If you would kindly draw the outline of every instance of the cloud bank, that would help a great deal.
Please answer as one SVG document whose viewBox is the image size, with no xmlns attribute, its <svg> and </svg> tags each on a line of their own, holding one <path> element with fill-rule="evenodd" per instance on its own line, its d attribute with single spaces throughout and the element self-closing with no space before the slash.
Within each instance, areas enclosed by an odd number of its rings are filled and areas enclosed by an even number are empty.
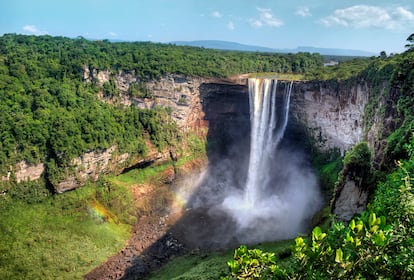
<svg viewBox="0 0 414 280">
<path fill-rule="evenodd" d="M 357 5 L 346 8 L 334 10 L 333 14 L 321 19 L 319 22 L 328 27 L 335 26 L 340 26 L 356 28 L 383 28 L 388 30 L 401 28 L 408 25 L 414 27 L 414 14 L 404 7 L 388 8 L 389 9 L 375 6 L 361 5 Z"/>
<path fill-rule="evenodd" d="M 313 15 L 310 13 L 310 9 L 307 7 L 301 7 L 296 10 L 295 14 L 301 17 L 308 17 Z"/>
<path fill-rule="evenodd" d="M 38 29 L 35 25 L 24 25 L 22 29 L 26 32 L 33 35 L 45 35 L 49 33 L 46 31 L 42 31 Z"/>
<path fill-rule="evenodd" d="M 272 13 L 271 9 L 265 8 L 258 8 L 260 7 L 256 8 L 259 13 L 258 17 L 249 19 L 249 23 L 254 27 L 258 28 L 266 26 L 271 27 L 279 27 L 283 25 L 283 21 L 275 17 Z"/>
</svg>

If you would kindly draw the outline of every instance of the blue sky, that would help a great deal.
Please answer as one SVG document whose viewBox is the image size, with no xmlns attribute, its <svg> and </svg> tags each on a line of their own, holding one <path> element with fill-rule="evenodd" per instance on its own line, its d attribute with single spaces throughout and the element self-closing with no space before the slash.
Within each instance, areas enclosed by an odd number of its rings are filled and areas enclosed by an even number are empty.
<svg viewBox="0 0 414 280">
<path fill-rule="evenodd" d="M 294 48 L 300 46 L 307 46 L 364 50 L 378 53 L 384 49 L 387 53 L 404 51 L 407 37 L 414 32 L 414 0 L 389 1 L 321 0 L 315 1 L 293 0 L 79 0 L 56 1 L 48 0 L 1 0 L 0 5 L 0 34 L 11 33 L 62 36 L 73 37 L 82 36 L 86 38 L 99 39 L 103 38 L 136 41 L 168 42 L 182 40 L 223 40 L 275 48 Z"/>
</svg>

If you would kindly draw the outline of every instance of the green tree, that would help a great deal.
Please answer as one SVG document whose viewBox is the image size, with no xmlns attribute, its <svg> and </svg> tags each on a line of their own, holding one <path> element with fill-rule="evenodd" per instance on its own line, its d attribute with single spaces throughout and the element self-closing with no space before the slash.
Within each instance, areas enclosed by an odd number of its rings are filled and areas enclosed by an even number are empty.
<svg viewBox="0 0 414 280">
<path fill-rule="evenodd" d="M 410 50 L 414 49 L 414 33 L 412 34 L 405 40 L 409 42 L 409 43 L 404 46 L 409 50 Z"/>
</svg>

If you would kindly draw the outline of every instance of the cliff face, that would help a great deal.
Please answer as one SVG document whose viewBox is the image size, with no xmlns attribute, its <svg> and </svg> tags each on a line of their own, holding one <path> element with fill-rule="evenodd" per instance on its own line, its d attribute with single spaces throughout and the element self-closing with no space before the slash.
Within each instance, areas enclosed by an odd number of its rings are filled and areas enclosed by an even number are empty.
<svg viewBox="0 0 414 280">
<path fill-rule="evenodd" d="M 149 109 L 159 106 L 170 108 L 172 117 L 177 124 L 180 130 L 183 135 L 190 132 L 195 133 L 201 136 L 205 136 L 207 129 L 203 111 L 200 91 L 201 85 L 207 80 L 200 78 L 190 78 L 178 75 L 168 75 L 157 80 L 144 83 L 146 88 L 151 94 L 152 98 L 142 98 L 132 97 L 127 94 L 129 88 L 132 84 L 140 82 L 134 72 L 125 72 L 121 71 L 115 74 L 108 71 L 89 70 L 89 68 L 85 66 L 83 78 L 87 82 L 95 81 L 101 86 L 112 79 L 121 93 L 117 96 L 105 97 L 103 93 L 100 93 L 100 97 L 103 102 L 128 106 L 135 106 L 142 109 Z M 171 156 L 176 157 L 175 153 L 167 148 L 163 151 L 159 152 L 148 143 L 149 151 L 145 157 L 131 156 L 129 153 L 119 154 L 116 146 L 111 147 L 102 151 L 92 151 L 72 160 L 69 169 L 74 170 L 68 173 L 65 180 L 58 182 L 53 182 L 55 189 L 59 193 L 76 188 L 83 185 L 86 180 L 96 181 L 100 174 L 112 172 L 113 173 L 119 173 L 132 166 L 142 166 L 158 162 L 162 162 L 168 160 Z"/>
<path fill-rule="evenodd" d="M 120 93 L 118 96 L 104 96 L 103 92 L 100 93 L 100 99 L 104 102 L 115 104 L 121 104 L 125 106 L 135 106 L 142 109 L 150 109 L 157 106 L 168 107 L 172 109 L 172 116 L 178 125 L 183 130 L 204 125 L 200 122 L 203 118 L 203 114 L 200 96 L 200 85 L 209 81 L 209 79 L 188 77 L 181 75 L 167 75 L 157 80 L 143 82 L 136 76 L 134 71 L 127 72 L 123 71 L 116 73 L 112 73 L 107 70 L 103 70 L 99 71 L 94 69 L 90 70 L 85 64 L 83 78 L 85 82 L 90 82 L 94 81 L 101 86 L 112 79 Z M 140 98 L 127 95 L 130 86 L 139 83 L 143 84 L 153 98 Z"/>
<path fill-rule="evenodd" d="M 368 103 L 369 91 L 369 87 L 364 83 L 359 83 L 351 86 L 342 84 L 322 82 L 300 82 L 294 84 L 291 103 L 291 115 L 292 121 L 298 123 L 303 126 L 317 147 L 324 151 L 336 148 L 340 150 L 342 154 L 355 144 L 363 140 L 364 133 L 363 120 L 365 107 Z"/>
<path fill-rule="evenodd" d="M 240 143 L 246 144 L 249 140 L 249 116 L 248 91 L 247 86 L 243 83 L 233 82 L 229 80 L 194 78 L 177 75 L 168 75 L 157 80 L 146 82 L 145 87 L 151 94 L 152 98 L 139 98 L 127 96 L 127 92 L 131 84 L 139 82 L 138 78 L 132 73 L 120 72 L 114 75 L 107 71 L 85 70 L 84 78 L 87 83 L 95 80 L 100 86 L 112 79 L 120 91 L 119 96 L 111 97 L 105 97 L 101 93 L 101 100 L 105 102 L 150 109 L 159 106 L 171 108 L 173 118 L 183 135 L 194 133 L 201 137 L 207 137 L 210 143 L 214 143 L 210 151 L 214 149 L 214 154 L 219 156 L 230 149 L 232 145 Z M 70 169 L 75 171 L 67 174 L 65 181 L 54 182 L 55 189 L 60 193 L 81 186 L 87 180 L 98 180 L 99 174 L 111 172 L 118 173 L 126 168 L 156 162 L 166 161 L 175 152 L 167 150 L 159 152 L 152 148 L 145 158 L 134 158 L 127 154 L 119 154 L 115 146 L 102 151 L 93 151 L 72 160 Z"/>
<path fill-rule="evenodd" d="M 153 98 L 140 98 L 128 96 L 128 91 L 131 84 L 142 83 L 133 71 L 113 73 L 109 71 L 99 71 L 85 66 L 83 78 L 86 83 L 93 81 L 100 85 L 111 81 L 115 83 L 120 93 L 116 96 L 106 96 L 100 92 L 100 97 L 103 102 L 150 109 L 156 106 L 170 107 L 172 111 L 172 116 L 183 133 L 193 132 L 204 137 L 208 137 L 212 148 L 218 156 L 229 151 L 231 146 L 237 143 L 244 149 L 248 148 L 250 125 L 247 79 L 229 80 L 194 78 L 187 77 L 180 75 L 168 75 L 156 80 L 144 83 L 146 88 L 151 94 Z M 290 124 L 300 126 L 321 150 L 326 150 L 338 148 L 343 152 L 363 139 L 363 113 L 368 100 L 369 87 L 363 83 L 349 86 L 335 83 L 296 82 L 293 87 L 290 116 Z M 103 173 L 113 172 L 117 173 L 126 168 L 148 162 L 167 160 L 171 154 L 168 150 L 160 152 L 152 150 L 145 158 L 132 158 L 128 153 L 120 154 L 114 146 L 101 151 L 92 151 L 72 160 L 66 181 L 54 182 L 55 190 L 62 192 L 81 186 L 87 179 L 96 180 Z M 20 164 L 11 170 L 21 180 L 37 180 L 44 170 L 43 165 Z M 4 174 L 1 180 L 8 180 L 10 175 Z"/>
</svg>

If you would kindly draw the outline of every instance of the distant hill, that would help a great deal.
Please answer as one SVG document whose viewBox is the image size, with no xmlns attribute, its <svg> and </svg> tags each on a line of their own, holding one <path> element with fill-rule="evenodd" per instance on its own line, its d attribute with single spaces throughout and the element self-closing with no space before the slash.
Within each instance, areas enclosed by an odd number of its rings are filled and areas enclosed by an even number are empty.
<svg viewBox="0 0 414 280">
<path fill-rule="evenodd" d="M 256 52 L 266 52 L 289 53 L 307 52 L 312 53 L 319 53 L 322 55 L 349 56 L 372 56 L 377 54 L 369 52 L 358 50 L 345 49 L 325 48 L 320 48 L 304 46 L 301 46 L 294 49 L 275 49 L 266 47 L 251 45 L 247 45 L 234 42 L 214 40 L 202 40 L 198 41 L 174 41 L 169 43 L 182 46 L 191 46 L 208 48 L 212 49 L 229 50 L 243 51 Z"/>
<path fill-rule="evenodd" d="M 255 51 L 264 52 L 275 52 L 275 49 L 265 47 L 250 45 L 238 44 L 240 43 L 226 41 L 210 40 L 203 40 L 199 41 L 174 41 L 170 43 L 181 46 L 188 46 L 201 47 L 213 49 L 228 50 L 244 51 L 248 51 L 257 52 Z"/>
</svg>

